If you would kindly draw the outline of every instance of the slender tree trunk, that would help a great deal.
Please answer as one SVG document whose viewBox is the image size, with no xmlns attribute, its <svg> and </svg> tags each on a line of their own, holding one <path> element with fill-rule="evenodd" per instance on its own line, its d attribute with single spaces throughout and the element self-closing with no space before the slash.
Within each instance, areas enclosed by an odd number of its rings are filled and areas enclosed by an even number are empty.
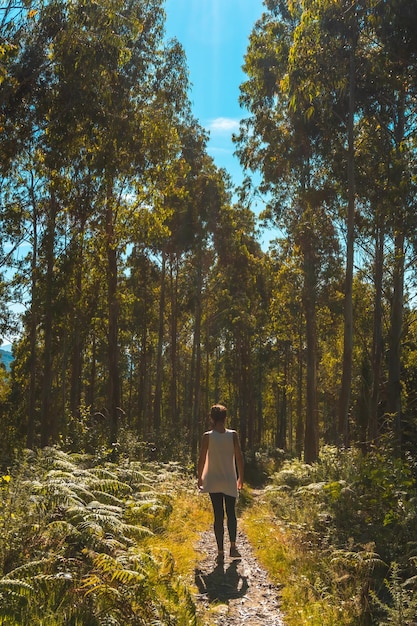
<svg viewBox="0 0 417 626">
<path fill-rule="evenodd" d="M 287 389 L 288 387 L 288 345 L 286 341 L 284 344 L 283 373 L 282 387 L 282 395 L 279 412 L 277 440 L 277 447 L 283 450 L 287 450 L 287 433 L 288 399 Z"/>
<path fill-rule="evenodd" d="M 353 284 L 354 240 L 355 190 L 354 161 L 355 157 L 354 150 L 354 126 L 355 104 L 355 64 L 354 60 L 355 46 L 351 45 L 350 54 L 348 135 L 348 160 L 347 164 L 348 176 L 348 200 L 347 223 L 346 264 L 344 312 L 344 335 L 343 356 L 341 389 L 339 401 L 339 440 L 346 447 L 349 443 L 349 433 L 348 422 L 351 393 L 352 373 L 353 337 L 353 306 L 352 302 Z"/>
<path fill-rule="evenodd" d="M 194 382 L 193 386 L 194 390 L 192 402 L 191 444 L 192 446 L 192 458 L 194 458 L 197 452 L 198 442 L 199 428 L 201 405 L 201 388 L 202 366 L 201 343 L 201 329 L 202 307 L 202 258 L 200 252 L 197 255 L 197 272 L 195 294 L 195 318 L 194 327 L 193 352 L 195 355 Z"/>
<path fill-rule="evenodd" d="M 55 238 L 55 228 L 57 208 L 55 197 L 51 194 L 49 206 L 47 227 L 45 235 L 45 248 L 46 264 L 45 287 L 44 341 L 43 368 L 41 422 L 41 446 L 44 447 L 56 441 L 58 436 L 56 420 L 52 418 L 51 409 L 52 377 L 52 341 L 53 319 L 53 281 Z"/>
<path fill-rule="evenodd" d="M 83 250 L 84 228 L 82 226 L 79 236 L 79 241 L 77 245 L 76 274 L 76 283 L 74 307 L 73 336 L 73 344 L 71 360 L 71 376 L 70 399 L 70 411 L 72 416 L 78 419 L 80 414 L 81 396 L 82 358 L 82 351 L 81 305 L 80 305 L 82 292 L 83 260 Z"/>
<path fill-rule="evenodd" d="M 393 280 L 393 293 L 391 307 L 391 314 L 389 340 L 388 378 L 388 412 L 394 417 L 394 434 L 397 446 L 401 449 L 401 413 L 402 409 L 401 400 L 401 340 L 403 328 L 404 286 L 405 243 L 403 211 L 400 205 L 395 212 L 394 229 L 394 257 Z M 397 164 L 402 161 L 402 144 L 404 140 L 405 118 L 405 94 L 403 90 L 399 95 L 397 106 L 397 115 L 394 128 L 396 159 Z M 403 170 L 396 164 L 394 171 L 396 189 L 400 203 L 402 202 L 401 185 L 403 174 Z"/>
<path fill-rule="evenodd" d="M 318 419 L 317 406 L 317 339 L 316 316 L 316 308 L 315 295 L 316 287 L 315 264 L 309 252 L 309 243 L 304 252 L 304 281 L 303 300 L 305 312 L 306 326 L 306 416 L 304 446 L 304 459 L 306 463 L 313 463 L 318 459 L 319 453 Z"/>
<path fill-rule="evenodd" d="M 258 359 L 257 369 L 258 373 L 258 381 L 256 395 L 256 406 L 257 424 L 255 444 L 258 448 L 262 442 L 263 438 L 264 425 L 263 412 L 263 392 L 262 394 L 263 386 L 263 359 Z"/>
<path fill-rule="evenodd" d="M 86 404 L 91 407 L 91 412 L 94 412 L 96 396 L 96 335 L 93 329 L 91 340 L 91 353 L 90 358 L 91 366 L 89 374 L 89 378 L 88 385 L 86 391 Z"/>
<path fill-rule="evenodd" d="M 368 430 L 368 441 L 374 444 L 377 439 L 378 433 L 378 415 L 379 393 L 383 349 L 382 318 L 382 288 L 383 272 L 384 250 L 384 235 L 383 226 L 378 224 L 375 245 L 374 280 L 375 288 L 374 308 L 373 323 L 372 366 L 372 386 Z"/>
<path fill-rule="evenodd" d="M 107 192 L 106 205 L 106 241 L 107 263 L 107 284 L 108 306 L 108 362 L 109 372 L 108 391 L 108 406 L 110 425 L 110 444 L 117 441 L 121 409 L 120 404 L 121 395 L 120 386 L 119 344 L 118 329 L 119 315 L 118 282 L 117 254 L 115 242 L 114 229 L 113 194 L 110 187 Z"/>
<path fill-rule="evenodd" d="M 159 433 L 161 422 L 161 410 L 162 388 L 162 357 L 163 351 L 164 329 L 165 303 L 166 266 L 166 256 L 164 252 L 162 254 L 162 261 L 160 287 L 159 314 L 158 333 L 158 339 L 156 357 L 156 367 L 155 390 L 153 410 L 153 427 L 155 432 Z"/>
<path fill-rule="evenodd" d="M 34 439 L 36 416 L 36 398 L 37 348 L 38 338 L 37 334 L 38 320 L 38 297 L 37 293 L 38 289 L 37 271 L 38 257 L 38 245 L 37 222 L 38 218 L 35 197 L 33 191 L 33 179 L 30 191 L 32 199 L 32 231 L 33 239 L 31 269 L 31 300 L 29 340 L 30 350 L 30 372 L 29 395 L 28 418 L 27 439 L 26 443 L 28 450 L 34 447 Z"/>
<path fill-rule="evenodd" d="M 239 345 L 237 369 L 238 383 L 239 420 L 239 427 L 242 450 L 245 451 L 249 444 L 249 409 L 248 386 L 250 384 L 249 375 L 249 366 L 246 347 L 246 341 L 242 335 L 237 338 L 236 345 Z"/>
<path fill-rule="evenodd" d="M 403 328 L 404 277 L 404 236 L 403 232 L 398 232 L 395 238 L 395 252 L 393 282 L 393 294 L 391 308 L 391 313 L 389 343 L 388 374 L 388 412 L 394 417 L 394 432 L 396 441 L 399 447 L 401 446 L 401 340 Z"/>
<path fill-rule="evenodd" d="M 296 438 L 295 447 L 298 458 L 301 458 L 303 446 L 303 405 L 303 392 L 304 384 L 303 386 L 304 368 L 303 366 L 304 362 L 304 352 L 303 348 L 304 338 L 300 331 L 299 340 L 299 357 L 298 355 L 297 387 L 298 391 L 297 396 L 297 413 L 296 432 L 295 436 Z"/>
<path fill-rule="evenodd" d="M 178 313 L 177 309 L 178 305 L 177 293 L 178 285 L 178 263 L 175 257 L 175 270 L 171 259 L 170 270 L 171 311 L 170 340 L 171 372 L 170 387 L 170 400 L 171 424 L 173 428 L 178 428 L 178 407 L 177 400 L 178 378 L 177 347 L 178 347 L 177 336 Z"/>
</svg>

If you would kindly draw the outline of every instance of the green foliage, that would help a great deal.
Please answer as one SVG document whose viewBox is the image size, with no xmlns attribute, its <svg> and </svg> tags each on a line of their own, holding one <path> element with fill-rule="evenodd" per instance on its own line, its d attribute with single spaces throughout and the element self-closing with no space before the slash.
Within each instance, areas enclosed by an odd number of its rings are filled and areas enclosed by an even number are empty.
<svg viewBox="0 0 417 626">
<path fill-rule="evenodd" d="M 417 613 L 417 576 L 405 579 L 398 564 L 394 562 L 391 566 L 388 578 L 384 580 L 384 584 L 389 595 L 389 599 L 385 602 L 380 599 L 376 594 L 372 594 L 372 598 L 376 609 L 381 615 L 379 626 L 408 626 L 414 623 Z M 416 563 L 414 558 L 414 567 Z"/>
<path fill-rule="evenodd" d="M 333 447 L 323 447 L 320 462 L 308 466 L 298 460 L 284 461 L 280 470 L 272 475 L 270 484 L 265 491 L 264 505 L 268 511 L 248 513 L 250 519 L 262 519 L 278 530 L 268 534 L 267 528 L 262 531 L 250 520 L 250 526 L 261 548 L 265 542 L 266 558 L 277 579 L 285 585 L 284 598 L 285 610 L 294 616 L 290 624 L 304 623 L 325 624 L 348 624 L 383 623 L 377 620 L 387 616 L 388 623 L 407 624 L 405 615 L 410 617 L 414 608 L 417 519 L 416 515 L 417 479 L 413 460 L 393 457 L 390 450 L 375 450 L 366 454 L 357 449 L 339 450 Z M 275 548 L 271 538 L 276 531 L 281 535 Z M 274 565 L 274 552 L 278 561 Z"/>
<path fill-rule="evenodd" d="M 174 574 L 175 563 L 168 551 L 149 550 L 143 542 L 155 532 L 161 532 L 167 525 L 172 509 L 171 500 L 174 480 L 177 487 L 181 480 L 177 466 L 144 466 L 136 462 L 108 463 L 97 467 L 88 456 L 67 454 L 52 448 L 48 448 L 39 453 L 27 452 L 15 472 L 3 476 L 1 484 L 0 591 L 0 617 L 6 624 L 46 623 L 56 626 L 63 624 L 160 624 L 196 624 L 194 605 L 189 591 Z"/>
</svg>

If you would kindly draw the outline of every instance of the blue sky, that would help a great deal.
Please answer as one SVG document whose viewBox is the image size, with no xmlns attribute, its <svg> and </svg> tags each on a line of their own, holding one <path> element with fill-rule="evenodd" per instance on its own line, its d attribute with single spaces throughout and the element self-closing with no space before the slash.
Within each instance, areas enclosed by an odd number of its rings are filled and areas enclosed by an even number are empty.
<svg viewBox="0 0 417 626">
<path fill-rule="evenodd" d="M 246 116 L 245 111 L 239 107 L 239 86 L 245 78 L 242 68 L 250 34 L 255 23 L 260 17 L 264 9 L 262 0 L 166 0 L 165 8 L 167 16 L 166 29 L 167 37 L 176 37 L 183 46 L 185 51 L 192 85 L 190 96 L 194 115 L 202 126 L 211 133 L 207 151 L 214 159 L 217 166 L 223 167 L 230 173 L 235 184 L 239 184 L 243 179 L 243 174 L 237 158 L 233 156 L 234 148 L 231 139 L 232 133 L 238 130 L 239 120 Z"/>
</svg>

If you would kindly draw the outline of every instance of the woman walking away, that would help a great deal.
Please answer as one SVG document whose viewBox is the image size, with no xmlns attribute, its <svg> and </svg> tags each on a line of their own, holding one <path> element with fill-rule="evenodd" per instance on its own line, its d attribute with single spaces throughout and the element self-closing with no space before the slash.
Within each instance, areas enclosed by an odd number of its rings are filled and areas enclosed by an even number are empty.
<svg viewBox="0 0 417 626">
<path fill-rule="evenodd" d="M 238 491 L 243 487 L 244 462 L 238 436 L 236 430 L 230 430 L 225 427 L 227 409 L 222 405 L 216 404 L 211 407 L 210 417 L 212 422 L 212 430 L 204 433 L 202 440 L 198 464 L 198 486 L 201 491 L 209 493 L 213 507 L 214 519 L 214 530 L 218 551 L 217 561 L 222 561 L 224 557 L 224 513 L 226 509 L 228 531 L 230 542 L 230 556 L 237 559 L 241 556 L 236 546 L 237 522 L 235 508 Z M 236 464 L 238 473 L 236 473 Z"/>
</svg>

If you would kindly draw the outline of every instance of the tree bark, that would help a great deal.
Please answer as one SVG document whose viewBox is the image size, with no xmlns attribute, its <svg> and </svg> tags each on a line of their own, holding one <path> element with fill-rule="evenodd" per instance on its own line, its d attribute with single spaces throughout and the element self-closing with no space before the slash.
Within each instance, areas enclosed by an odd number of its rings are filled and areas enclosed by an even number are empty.
<svg viewBox="0 0 417 626">
<path fill-rule="evenodd" d="M 34 439 L 36 416 L 36 384 L 37 362 L 37 350 L 38 336 L 37 332 L 38 320 L 38 286 L 37 273 L 38 255 L 37 208 L 33 185 L 33 179 L 30 191 L 32 202 L 32 233 L 33 239 L 32 250 L 31 273 L 31 300 L 30 323 L 29 335 L 30 355 L 30 372 L 29 395 L 28 418 L 27 436 L 26 443 L 28 449 L 32 449 L 34 445 Z"/>
<path fill-rule="evenodd" d="M 309 242 L 304 252 L 304 281 L 303 300 L 306 322 L 306 416 L 304 446 L 304 459 L 306 463 L 313 463 L 318 459 L 319 453 L 318 419 L 317 406 L 317 332 L 315 292 L 316 286 L 315 265 L 313 260 L 309 251 Z"/>
<path fill-rule="evenodd" d="M 118 274 L 116 245 L 114 233 L 114 223 L 113 200 L 112 190 L 108 188 L 106 202 L 106 236 L 107 270 L 108 314 L 108 372 L 109 376 L 108 383 L 108 406 L 110 426 L 110 444 L 115 443 L 118 436 L 120 413 L 121 413 L 120 400 L 121 397 L 120 388 L 119 342 L 118 333 L 119 309 L 118 290 Z"/>
<path fill-rule="evenodd" d="M 162 261 L 160 285 L 159 313 L 158 332 L 158 340 L 156 356 L 156 370 L 155 389 L 153 411 L 153 428 L 155 432 L 159 433 L 161 422 L 161 406 L 162 384 L 162 356 L 163 350 L 164 328 L 165 305 L 166 263 L 166 256 L 164 251 L 162 254 Z"/>
<path fill-rule="evenodd" d="M 352 373 L 353 337 L 353 306 L 352 301 L 353 281 L 354 245 L 355 186 L 354 163 L 354 125 L 355 103 L 355 74 L 354 47 L 352 44 L 350 52 L 349 87 L 348 141 L 348 159 L 347 163 L 348 177 L 348 196 L 347 229 L 345 286 L 344 313 L 344 338 L 341 388 L 339 400 L 339 441 L 346 447 L 349 443 L 349 412 L 351 392 Z"/>
<path fill-rule="evenodd" d="M 45 237 L 46 277 L 45 278 L 45 300 L 44 327 L 43 379 L 42 384 L 41 433 L 41 446 L 44 447 L 56 441 L 58 435 L 56 418 L 52 420 L 51 409 L 52 377 L 52 340 L 53 318 L 53 281 L 55 237 L 55 228 L 57 208 L 54 194 L 51 194 L 48 213 L 47 226 Z"/>
<path fill-rule="evenodd" d="M 401 449 L 401 413 L 402 409 L 401 400 L 401 340 L 403 329 L 403 317 L 404 295 L 405 234 L 404 213 L 401 206 L 397 206 L 394 215 L 394 256 L 393 279 L 393 293 L 392 297 L 389 342 L 388 375 L 388 413 L 392 415 L 394 421 L 393 426 L 395 440 L 397 447 Z M 405 128 L 405 93 L 404 88 L 398 95 L 397 112 L 394 128 L 396 162 L 394 171 L 395 183 L 399 201 L 402 202 L 401 185 L 403 174 L 403 170 L 398 164 L 402 163 L 402 144 L 404 140 Z"/>
<path fill-rule="evenodd" d="M 196 261 L 197 263 L 197 272 L 195 290 L 195 314 L 194 327 L 193 352 L 195 363 L 193 378 L 192 417 L 190 437 L 191 435 L 192 458 L 195 458 L 197 453 L 199 433 L 201 404 L 201 387 L 202 365 L 201 342 L 202 295 L 202 257 L 200 252 L 198 252 Z"/>
<path fill-rule="evenodd" d="M 81 394 L 82 360 L 82 344 L 81 311 L 80 306 L 82 290 L 83 260 L 83 250 L 84 228 L 82 226 L 79 236 L 80 240 L 77 244 L 76 263 L 76 286 L 74 300 L 73 342 L 71 361 L 71 376 L 70 399 L 70 411 L 72 416 L 78 419 L 80 414 Z"/>
<path fill-rule="evenodd" d="M 404 277 L 404 235 L 402 231 L 397 233 L 395 240 L 395 252 L 393 282 L 393 294 L 391 308 L 391 313 L 389 343 L 388 374 L 388 404 L 387 409 L 389 414 L 391 414 L 394 420 L 393 426 L 396 443 L 400 448 L 401 444 L 401 412 L 402 408 L 401 401 L 401 340 L 403 328 Z"/>
<path fill-rule="evenodd" d="M 384 233 L 382 224 L 377 224 L 377 229 L 375 245 L 374 280 L 375 289 L 373 322 L 372 365 L 372 385 L 368 429 L 368 439 L 370 443 L 375 443 L 378 435 L 378 415 L 379 395 L 380 379 L 382 362 L 383 346 L 382 321 L 382 287 L 383 273 L 384 251 Z"/>
<path fill-rule="evenodd" d="M 170 392 L 170 413 L 171 425 L 173 429 L 178 428 L 178 406 L 177 399 L 178 377 L 177 350 L 178 313 L 177 309 L 178 305 L 177 291 L 178 275 L 178 262 L 175 256 L 175 269 L 173 266 L 174 264 L 171 257 L 170 272 L 171 311 L 170 338 L 170 359 L 171 363 Z"/>
</svg>

